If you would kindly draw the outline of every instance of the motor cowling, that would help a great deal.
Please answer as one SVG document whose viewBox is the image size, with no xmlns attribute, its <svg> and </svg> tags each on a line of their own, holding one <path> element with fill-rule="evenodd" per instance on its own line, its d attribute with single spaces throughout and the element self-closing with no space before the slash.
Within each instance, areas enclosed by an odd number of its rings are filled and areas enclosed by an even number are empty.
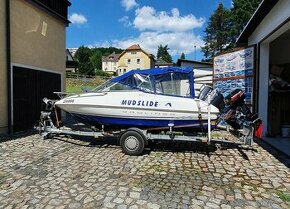
<svg viewBox="0 0 290 209">
<path fill-rule="evenodd" d="M 225 106 L 224 99 L 223 95 L 216 89 L 214 89 L 210 86 L 206 85 L 203 85 L 200 90 L 200 92 L 198 98 L 204 101 L 207 101 L 209 94 L 210 96 L 210 104 L 211 104 L 216 107 L 221 111 Z"/>
<path fill-rule="evenodd" d="M 55 101 L 54 100 L 46 99 L 48 98 L 43 98 L 43 99 L 41 110 L 44 111 L 52 111 L 54 108 Z"/>
</svg>

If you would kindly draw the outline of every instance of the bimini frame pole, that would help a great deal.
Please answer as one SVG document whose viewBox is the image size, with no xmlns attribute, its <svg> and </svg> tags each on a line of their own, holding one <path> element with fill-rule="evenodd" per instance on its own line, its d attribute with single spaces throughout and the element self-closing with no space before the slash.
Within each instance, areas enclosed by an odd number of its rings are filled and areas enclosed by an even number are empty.
<svg viewBox="0 0 290 209">
<path fill-rule="evenodd" d="M 209 93 L 208 98 L 208 144 L 210 144 L 211 140 L 211 106 L 210 102 L 211 100 L 211 96 Z"/>
</svg>

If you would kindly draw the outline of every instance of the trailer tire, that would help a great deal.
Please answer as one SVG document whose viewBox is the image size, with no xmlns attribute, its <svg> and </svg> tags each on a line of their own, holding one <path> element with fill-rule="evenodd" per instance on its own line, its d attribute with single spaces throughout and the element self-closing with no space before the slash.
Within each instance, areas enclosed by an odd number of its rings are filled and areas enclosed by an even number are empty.
<svg viewBox="0 0 290 209">
<path fill-rule="evenodd" d="M 128 131 L 124 133 L 123 133 L 121 137 L 120 138 L 120 145 L 122 149 L 122 151 L 126 154 L 134 156 L 139 155 L 144 151 L 145 146 L 145 142 L 143 137 L 142 136 L 142 135 L 135 131 Z"/>
</svg>

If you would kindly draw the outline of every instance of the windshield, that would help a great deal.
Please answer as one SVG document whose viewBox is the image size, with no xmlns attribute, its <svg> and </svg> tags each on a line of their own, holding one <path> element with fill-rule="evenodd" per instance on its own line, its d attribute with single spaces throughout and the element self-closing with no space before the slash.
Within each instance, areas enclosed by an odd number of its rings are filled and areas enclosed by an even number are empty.
<svg viewBox="0 0 290 209">
<path fill-rule="evenodd" d="M 132 90 L 134 89 L 130 86 L 125 85 L 117 82 L 112 82 L 112 80 L 110 80 L 104 83 L 92 90 L 93 92 L 97 92 L 114 91 L 131 90 Z"/>
</svg>

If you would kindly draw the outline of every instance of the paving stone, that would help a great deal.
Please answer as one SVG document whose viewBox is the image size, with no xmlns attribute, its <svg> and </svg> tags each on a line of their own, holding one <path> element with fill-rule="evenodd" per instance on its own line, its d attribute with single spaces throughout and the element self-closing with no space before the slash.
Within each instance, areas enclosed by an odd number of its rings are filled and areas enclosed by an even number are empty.
<svg viewBox="0 0 290 209">
<path fill-rule="evenodd" d="M 95 200 L 91 197 L 89 196 L 84 199 L 84 204 L 94 201 Z"/>
<path fill-rule="evenodd" d="M 124 202 L 124 199 L 120 198 L 117 198 L 112 201 L 115 203 L 120 204 Z"/>
<path fill-rule="evenodd" d="M 148 203 L 147 206 L 148 208 L 153 209 L 159 209 L 160 207 L 160 205 L 153 203 Z"/>
<path fill-rule="evenodd" d="M 139 199 L 140 197 L 140 193 L 138 192 L 130 192 L 130 197 L 134 199 Z"/>
<path fill-rule="evenodd" d="M 108 208 L 115 208 L 115 203 L 107 202 L 103 204 L 105 205 L 104 206 Z"/>
<path fill-rule="evenodd" d="M 117 209 L 127 209 L 127 205 L 119 205 L 118 204 Z"/>
<path fill-rule="evenodd" d="M 60 137 L 47 141 L 42 140 L 38 135 L 29 135 L 27 136 L 15 137 L 15 140 L 0 142 L 0 208 L 96 208 L 175 208 L 285 208 L 289 209 L 289 204 L 281 199 L 277 194 L 282 191 L 285 193 L 290 192 L 290 173 L 289 169 L 290 159 L 284 156 L 272 156 L 272 150 L 266 145 L 260 146 L 254 143 L 254 150 L 232 147 L 225 147 L 225 149 L 209 151 L 203 145 L 179 142 L 165 142 L 149 145 L 150 153 L 139 156 L 128 156 L 123 154 L 113 138 L 90 142 L 90 139 L 79 139 Z"/>
</svg>

